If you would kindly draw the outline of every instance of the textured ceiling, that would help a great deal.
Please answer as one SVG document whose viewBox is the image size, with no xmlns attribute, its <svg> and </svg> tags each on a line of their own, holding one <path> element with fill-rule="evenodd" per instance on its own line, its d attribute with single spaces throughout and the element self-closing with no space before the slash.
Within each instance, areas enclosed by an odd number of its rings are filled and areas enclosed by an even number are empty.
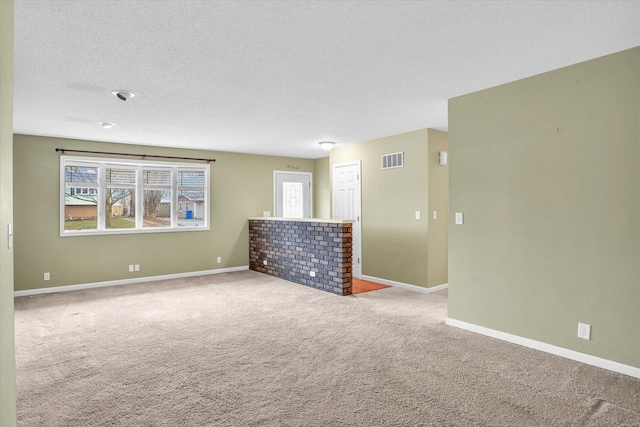
<svg viewBox="0 0 640 427">
<path fill-rule="evenodd" d="M 15 0 L 14 132 L 116 142 L 316 158 L 325 155 L 317 142 L 329 139 L 345 145 L 422 128 L 447 129 L 447 99 L 640 45 L 640 1 L 609 2 L 449 2 L 355 2 L 71 1 Z M 121 88 L 136 93 L 134 100 L 121 102 L 110 93 Z M 101 121 L 116 123 L 113 129 L 101 129 Z"/>
</svg>

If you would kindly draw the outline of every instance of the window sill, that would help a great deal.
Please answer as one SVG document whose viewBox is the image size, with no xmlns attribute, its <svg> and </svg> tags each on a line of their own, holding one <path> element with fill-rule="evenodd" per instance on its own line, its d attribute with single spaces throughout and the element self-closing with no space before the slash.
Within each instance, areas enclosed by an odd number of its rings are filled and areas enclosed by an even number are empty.
<svg viewBox="0 0 640 427">
<path fill-rule="evenodd" d="M 69 237 L 92 236 L 114 235 L 133 234 L 165 233 L 169 232 L 183 232 L 206 231 L 210 231 L 210 226 L 204 227 L 194 227 L 172 228 L 159 228 L 137 229 L 120 229 L 105 231 L 107 230 L 78 230 L 66 231 L 60 234 L 60 237 Z"/>
</svg>

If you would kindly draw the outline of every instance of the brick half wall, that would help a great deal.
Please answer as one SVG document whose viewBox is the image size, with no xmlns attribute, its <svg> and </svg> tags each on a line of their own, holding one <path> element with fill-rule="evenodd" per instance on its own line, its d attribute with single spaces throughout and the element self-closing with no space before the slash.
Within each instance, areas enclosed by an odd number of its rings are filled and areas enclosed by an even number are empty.
<svg viewBox="0 0 640 427">
<path fill-rule="evenodd" d="M 304 285 L 340 295 L 352 295 L 352 224 L 285 220 L 249 219 L 249 268 L 253 270 Z M 315 277 L 311 277 L 311 272 L 315 272 Z"/>
</svg>

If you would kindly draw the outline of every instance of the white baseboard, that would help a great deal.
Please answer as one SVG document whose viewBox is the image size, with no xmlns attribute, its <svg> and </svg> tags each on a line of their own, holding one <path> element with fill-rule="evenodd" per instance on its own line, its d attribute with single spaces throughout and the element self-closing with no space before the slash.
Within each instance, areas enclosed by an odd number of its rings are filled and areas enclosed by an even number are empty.
<svg viewBox="0 0 640 427">
<path fill-rule="evenodd" d="M 413 285 L 370 276 L 365 275 L 361 275 L 361 279 L 385 285 L 402 288 L 413 291 L 424 293 L 430 293 L 442 290 L 448 288 L 448 283 L 428 288 Z"/>
<path fill-rule="evenodd" d="M 473 324 L 446 317 L 445 324 L 455 327 L 494 338 L 534 349 L 566 358 L 590 365 L 605 369 L 640 379 L 640 368 L 624 364 L 571 350 L 546 343 L 522 337 L 491 329 Z"/>
<path fill-rule="evenodd" d="M 205 275 L 217 274 L 249 270 L 249 266 L 234 267 L 208 270 L 153 276 L 98 282 L 54 287 L 15 291 L 13 297 L 27 296 L 41 294 L 61 292 L 95 288 L 130 284 L 190 277 Z"/>
</svg>

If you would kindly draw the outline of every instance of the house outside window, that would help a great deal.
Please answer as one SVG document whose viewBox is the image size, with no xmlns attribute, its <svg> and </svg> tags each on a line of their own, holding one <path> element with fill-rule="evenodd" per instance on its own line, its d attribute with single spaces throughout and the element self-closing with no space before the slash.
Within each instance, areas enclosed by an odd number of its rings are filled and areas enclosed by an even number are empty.
<svg viewBox="0 0 640 427">
<path fill-rule="evenodd" d="M 209 230 L 209 165 L 181 163 L 137 161 L 69 156 L 61 156 L 60 236 L 67 236 L 175 231 L 186 231 Z M 189 201 L 193 207 L 189 209 Z"/>
</svg>

